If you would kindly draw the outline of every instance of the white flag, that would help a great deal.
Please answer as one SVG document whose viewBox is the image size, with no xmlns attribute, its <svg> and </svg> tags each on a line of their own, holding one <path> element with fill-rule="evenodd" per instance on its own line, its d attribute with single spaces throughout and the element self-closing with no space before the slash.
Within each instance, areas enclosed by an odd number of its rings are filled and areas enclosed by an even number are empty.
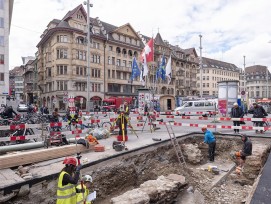
<svg viewBox="0 0 271 204">
<path fill-rule="evenodd" d="M 147 64 L 146 55 L 144 55 L 143 68 L 144 69 L 143 72 L 143 76 L 147 76 L 148 74 L 148 68 Z"/>
<path fill-rule="evenodd" d="M 147 74 L 148 76 L 148 68 L 146 59 L 146 55 L 144 54 L 143 62 L 140 76 L 140 81 L 141 81 L 143 86 L 145 86 L 145 83 L 146 79 L 145 81 Z"/>
<path fill-rule="evenodd" d="M 171 60 L 171 54 L 170 57 L 166 66 L 166 76 L 168 79 L 168 84 L 170 84 L 171 80 L 172 73 Z"/>
</svg>

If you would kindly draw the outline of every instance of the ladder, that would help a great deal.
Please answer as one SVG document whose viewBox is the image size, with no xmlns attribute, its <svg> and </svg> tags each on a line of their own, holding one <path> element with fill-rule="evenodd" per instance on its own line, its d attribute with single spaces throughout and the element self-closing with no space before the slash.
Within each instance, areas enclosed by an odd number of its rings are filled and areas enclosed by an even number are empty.
<svg viewBox="0 0 271 204">
<path fill-rule="evenodd" d="M 172 144 L 174 148 L 178 161 L 180 165 L 180 166 L 184 166 L 186 169 L 187 167 L 182 151 L 180 146 L 177 140 L 171 124 L 170 122 L 166 122 L 165 125 L 170 138 Z"/>
</svg>

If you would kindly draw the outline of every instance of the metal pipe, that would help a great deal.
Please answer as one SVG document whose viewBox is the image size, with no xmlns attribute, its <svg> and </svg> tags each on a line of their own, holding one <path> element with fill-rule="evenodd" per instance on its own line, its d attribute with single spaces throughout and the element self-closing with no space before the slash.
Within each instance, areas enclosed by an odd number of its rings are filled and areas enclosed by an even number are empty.
<svg viewBox="0 0 271 204">
<path fill-rule="evenodd" d="M 33 149 L 44 147 L 44 143 L 43 141 L 41 142 L 36 142 L 21 144 L 13 145 L 1 146 L 0 150 L 0 154 L 7 153 L 5 152 L 17 151 Z M 70 143 L 75 143 L 75 138 L 67 138 Z M 82 139 L 84 139 L 83 136 Z"/>
</svg>

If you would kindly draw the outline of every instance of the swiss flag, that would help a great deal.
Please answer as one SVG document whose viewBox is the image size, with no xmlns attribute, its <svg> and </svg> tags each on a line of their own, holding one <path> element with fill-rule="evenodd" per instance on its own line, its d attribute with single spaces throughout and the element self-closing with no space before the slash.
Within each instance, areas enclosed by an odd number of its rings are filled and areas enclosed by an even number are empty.
<svg viewBox="0 0 271 204">
<path fill-rule="evenodd" d="M 146 62 L 150 62 L 154 61 L 154 41 L 152 37 L 145 46 L 141 54 L 141 63 L 142 61 L 143 63 L 144 55 L 146 55 Z"/>
</svg>

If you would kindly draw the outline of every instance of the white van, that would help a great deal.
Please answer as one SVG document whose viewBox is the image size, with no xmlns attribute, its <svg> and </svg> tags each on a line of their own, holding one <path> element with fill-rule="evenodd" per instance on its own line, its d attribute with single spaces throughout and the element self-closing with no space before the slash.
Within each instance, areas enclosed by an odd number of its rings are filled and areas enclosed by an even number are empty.
<svg viewBox="0 0 271 204">
<path fill-rule="evenodd" d="M 217 111 L 217 102 L 216 104 L 215 100 L 199 100 L 197 101 L 184 101 L 183 105 L 174 109 L 174 115 L 199 115 L 195 113 L 198 112 L 202 112 L 206 113 L 210 111 L 210 112 L 214 112 Z M 203 113 L 202 115 L 204 115 Z"/>
</svg>

